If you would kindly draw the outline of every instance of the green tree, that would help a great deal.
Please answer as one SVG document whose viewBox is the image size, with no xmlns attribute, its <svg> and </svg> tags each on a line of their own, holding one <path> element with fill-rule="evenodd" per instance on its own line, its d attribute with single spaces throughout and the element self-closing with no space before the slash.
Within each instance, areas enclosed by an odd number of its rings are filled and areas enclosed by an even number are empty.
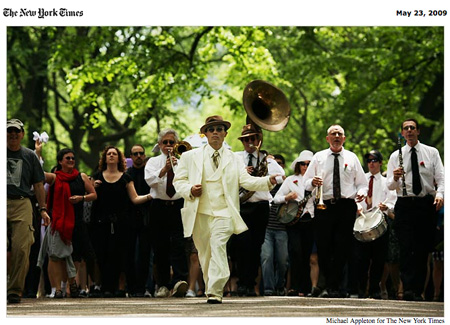
<svg viewBox="0 0 450 325">
<path fill-rule="evenodd" d="M 246 84 L 254 79 L 266 80 L 280 87 L 288 97 L 292 110 L 289 125 L 280 132 L 265 132 L 264 148 L 272 153 L 281 153 L 291 162 L 302 149 L 320 150 L 326 147 L 325 138 L 327 127 L 336 122 L 346 128 L 347 148 L 354 151 L 361 157 L 368 149 L 377 148 L 387 157 L 395 148 L 396 138 L 402 119 L 415 116 L 422 124 L 421 141 L 437 147 L 443 155 L 443 27 L 211 27 L 8 27 L 8 117 L 16 116 L 26 122 L 29 141 L 33 130 L 48 130 L 52 141 L 44 149 L 50 168 L 57 149 L 68 146 L 74 149 L 84 167 L 94 168 L 104 144 L 114 144 L 128 150 L 136 141 L 151 149 L 161 128 L 174 126 L 183 137 L 195 133 L 209 113 L 224 115 L 234 123 L 227 140 L 236 151 L 242 149 L 237 139 L 246 116 L 242 104 L 242 92 Z"/>
</svg>

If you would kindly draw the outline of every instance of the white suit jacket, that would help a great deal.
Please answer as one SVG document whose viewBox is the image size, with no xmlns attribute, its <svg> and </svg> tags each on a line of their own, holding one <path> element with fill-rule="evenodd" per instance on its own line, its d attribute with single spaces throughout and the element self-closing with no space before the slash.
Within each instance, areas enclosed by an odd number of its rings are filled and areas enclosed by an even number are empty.
<svg viewBox="0 0 450 325">
<path fill-rule="evenodd" d="M 243 232 L 248 229 L 245 223 L 241 218 L 239 210 L 240 206 L 239 201 L 239 188 L 243 187 L 250 191 L 269 190 L 274 187 L 269 180 L 269 176 L 263 177 L 252 177 L 248 173 L 241 157 L 226 148 L 221 157 L 221 161 L 219 167 L 222 171 L 222 183 L 226 200 L 233 223 L 233 233 L 238 234 Z M 181 210 L 185 238 L 191 236 L 197 215 L 198 206 L 200 198 L 191 196 L 191 187 L 196 184 L 201 184 L 203 175 L 203 158 L 206 145 L 202 147 L 185 152 L 181 155 L 173 182 L 175 189 L 184 199 L 184 206 Z"/>
</svg>

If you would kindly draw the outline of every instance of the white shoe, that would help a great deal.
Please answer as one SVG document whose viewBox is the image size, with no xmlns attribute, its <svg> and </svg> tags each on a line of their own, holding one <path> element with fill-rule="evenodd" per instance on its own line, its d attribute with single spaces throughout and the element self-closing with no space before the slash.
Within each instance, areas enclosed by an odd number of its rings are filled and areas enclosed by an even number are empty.
<svg viewBox="0 0 450 325">
<path fill-rule="evenodd" d="M 167 287 L 163 286 L 159 288 L 155 296 L 157 297 L 155 298 L 166 298 L 170 296 L 170 292 Z"/>
<path fill-rule="evenodd" d="M 144 294 L 144 298 L 145 297 L 151 298 L 153 296 L 151 294 L 147 289 Z"/>
<path fill-rule="evenodd" d="M 185 297 L 196 297 L 196 293 L 192 290 L 189 289 L 186 294 Z"/>
</svg>

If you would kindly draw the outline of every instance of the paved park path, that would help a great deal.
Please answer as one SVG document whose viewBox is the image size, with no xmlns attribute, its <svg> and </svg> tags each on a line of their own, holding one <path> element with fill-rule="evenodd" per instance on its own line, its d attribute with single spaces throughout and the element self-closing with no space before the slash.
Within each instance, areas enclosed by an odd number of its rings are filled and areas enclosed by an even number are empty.
<svg viewBox="0 0 450 325">
<path fill-rule="evenodd" d="M 36 299 L 23 299 L 20 304 L 7 305 L 6 312 L 7 319 L 12 319 L 18 317 L 50 317 L 54 316 L 111 317 L 219 317 L 305 317 L 324 318 L 324 324 L 327 318 L 349 318 L 351 324 L 352 317 L 386 318 L 386 323 L 400 323 L 398 322 L 388 322 L 387 317 L 396 319 L 405 317 L 411 319 L 408 323 L 415 324 L 414 317 L 426 318 L 426 323 L 434 323 L 428 318 L 444 318 L 444 303 L 432 302 L 416 302 L 364 299 L 335 299 L 286 297 L 260 297 L 250 298 L 238 297 L 224 298 L 222 305 L 208 305 L 205 298 L 168 298 L 164 299 L 150 298 L 125 298 L 97 299 L 81 298 L 75 299 L 67 298 L 59 300 L 46 298 Z"/>
</svg>

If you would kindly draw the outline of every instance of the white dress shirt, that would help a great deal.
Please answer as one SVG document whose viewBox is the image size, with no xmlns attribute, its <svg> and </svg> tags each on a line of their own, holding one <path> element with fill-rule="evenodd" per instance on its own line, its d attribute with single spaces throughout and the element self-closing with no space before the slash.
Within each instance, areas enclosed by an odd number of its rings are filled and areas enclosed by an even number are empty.
<svg viewBox="0 0 450 325">
<path fill-rule="evenodd" d="M 418 142 L 415 147 L 419 165 L 419 171 L 422 187 L 422 191 L 417 196 L 421 197 L 428 195 L 444 198 L 444 169 L 438 150 L 435 148 Z M 394 179 L 393 170 L 399 167 L 398 149 L 391 154 L 388 164 L 387 175 L 387 185 L 390 190 L 396 190 L 398 198 L 403 196 L 403 182 L 401 177 L 397 182 Z M 411 149 L 411 147 L 407 144 L 402 147 L 403 167 L 405 174 L 405 181 L 407 193 L 408 196 L 416 196 L 413 192 L 412 185 Z M 435 189 L 434 182 L 437 184 L 437 190 Z"/>
<path fill-rule="evenodd" d="M 145 167 L 145 179 L 147 183 L 150 187 L 150 194 L 153 199 L 170 200 L 176 200 L 182 197 L 176 192 L 173 197 L 169 197 L 166 193 L 167 181 L 167 172 L 163 177 L 159 177 L 160 172 L 165 165 L 168 156 L 162 153 L 159 156 L 153 157 L 148 160 Z M 176 166 L 174 166 L 174 173 L 176 173 Z"/>
<path fill-rule="evenodd" d="M 296 200 L 297 202 L 301 201 L 304 197 L 305 189 L 303 182 L 303 175 L 291 175 L 286 178 L 281 186 L 275 195 L 273 202 L 276 204 L 280 204 L 287 203 L 285 199 L 286 195 L 287 195 L 291 192 L 295 192 L 299 195 Z M 302 215 L 309 212 L 312 218 L 314 217 L 314 203 L 315 195 L 309 199 L 303 211 Z"/>
<path fill-rule="evenodd" d="M 354 199 L 358 193 L 358 195 L 367 195 L 368 187 L 368 182 L 366 178 L 365 173 L 357 156 L 352 152 L 342 148 L 339 157 L 339 169 L 341 193 L 341 198 Z M 333 179 L 334 161 L 335 157 L 331 154 L 333 153 L 330 148 L 318 152 L 314 155 L 306 172 L 304 175 L 304 182 L 305 188 L 309 191 L 313 191 L 312 179 L 316 176 L 322 176 L 323 182 L 323 200 L 328 200 L 333 198 Z"/>
<path fill-rule="evenodd" d="M 268 158 L 267 159 L 268 172 L 267 175 L 272 175 L 277 174 L 281 175 L 276 177 L 277 184 L 283 183 L 283 179 L 282 176 L 286 174 L 284 170 L 274 159 Z M 269 191 L 256 191 L 246 202 L 272 201 L 273 198 Z M 256 151 L 251 154 L 245 151 L 236 152 L 236 154 L 241 156 L 245 165 L 248 167 L 249 155 L 253 155 L 252 162 L 255 168 L 257 164 L 257 160 Z M 259 151 L 259 155 L 260 163 L 264 158 L 264 154 Z"/>
<path fill-rule="evenodd" d="M 387 184 L 387 179 L 379 173 L 374 175 L 372 195 L 372 208 L 377 208 L 379 204 L 383 202 L 391 210 L 393 209 L 397 198 L 396 192 L 388 189 Z M 362 200 L 364 201 L 358 203 L 358 209 L 362 208 L 364 212 L 368 210 L 366 200 Z M 368 182 L 372 175 L 369 171 L 366 175 Z"/>
</svg>

